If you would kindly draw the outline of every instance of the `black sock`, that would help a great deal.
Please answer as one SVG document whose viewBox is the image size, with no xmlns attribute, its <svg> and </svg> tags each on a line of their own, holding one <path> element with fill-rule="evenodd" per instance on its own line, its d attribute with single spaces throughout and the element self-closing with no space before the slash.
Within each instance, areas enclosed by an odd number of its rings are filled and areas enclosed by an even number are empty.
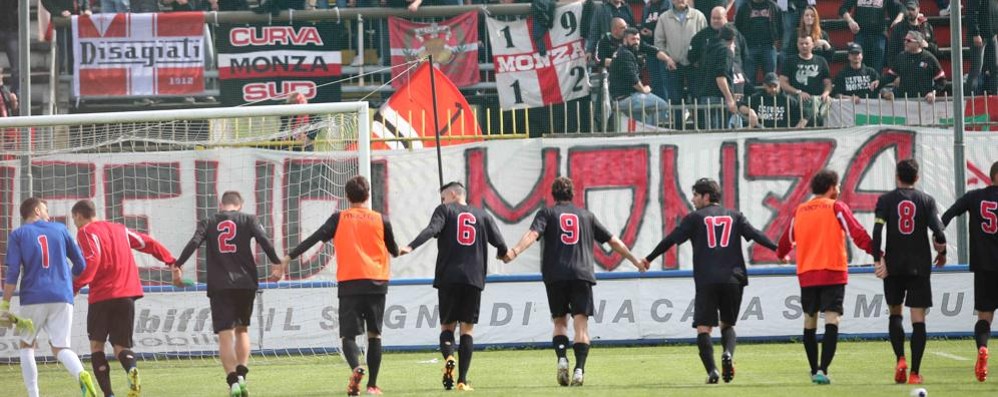
<svg viewBox="0 0 998 397">
<path fill-rule="evenodd" d="M 734 328 L 729 326 L 730 327 L 721 327 L 721 339 L 724 351 L 732 355 L 732 357 L 735 351 L 736 341 L 737 337 Z"/>
<path fill-rule="evenodd" d="M 248 367 L 245 366 L 240 364 L 236 366 L 236 371 L 237 375 L 243 377 L 243 379 L 246 379 L 249 371 Z"/>
<path fill-rule="evenodd" d="M 231 385 L 238 383 L 238 376 L 236 372 L 231 372 L 227 374 L 226 381 L 228 386 L 231 387 Z"/>
<path fill-rule="evenodd" d="M 834 324 L 825 324 L 825 333 L 822 340 L 821 361 L 820 369 L 826 374 L 828 374 L 828 369 L 834 357 L 836 350 L 838 338 L 838 326 Z"/>
<path fill-rule="evenodd" d="M 469 370 L 474 348 L 473 335 L 461 335 L 459 349 L 459 374 L 458 383 L 467 383 L 467 374 Z"/>
<path fill-rule="evenodd" d="M 984 320 L 979 320 L 975 325 L 975 331 L 974 329 L 976 343 L 978 348 L 983 347 L 987 347 L 990 331 L 990 323 Z"/>
<path fill-rule="evenodd" d="M 803 332 L 803 343 L 811 371 L 812 375 L 816 373 L 818 369 L 818 349 L 816 333 L 816 329 L 809 329 L 805 328 Z"/>
<path fill-rule="evenodd" d="M 905 340 L 905 335 L 903 327 L 903 317 L 900 315 L 891 315 L 889 318 L 889 339 L 897 360 L 905 356 L 904 344 Z"/>
<path fill-rule="evenodd" d="M 926 345 L 926 327 L 924 322 L 922 323 L 912 323 L 913 330 L 911 338 L 912 364 L 911 369 L 912 373 L 919 373 L 920 364 Z"/>
<path fill-rule="evenodd" d="M 367 387 L 373 387 L 377 386 L 377 378 L 382 359 L 382 342 L 380 338 L 369 338 L 368 341 L 367 362 L 369 375 Z"/>
<path fill-rule="evenodd" d="M 120 352 L 117 357 L 122 367 L 126 372 L 137 366 L 134 353 L 130 350 L 126 349 Z"/>
<path fill-rule="evenodd" d="M 570 342 L 567 336 L 563 335 L 558 335 L 553 337 L 552 344 L 555 350 L 557 358 L 567 358 L 567 348 Z"/>
<path fill-rule="evenodd" d="M 112 388 L 110 377 L 109 363 L 104 352 L 94 352 L 91 356 L 92 367 L 97 381 L 102 391 L 105 396 L 110 396 L 114 394 Z"/>
<path fill-rule="evenodd" d="M 440 344 L 440 350 L 442 354 L 445 359 L 454 355 L 454 331 L 442 331 L 439 338 Z"/>
<path fill-rule="evenodd" d="M 585 370 L 585 366 L 590 347 L 590 344 L 586 343 L 579 343 L 577 342 L 573 344 L 573 349 L 575 357 L 576 363 L 575 368 Z"/>
<path fill-rule="evenodd" d="M 342 351 L 350 367 L 351 371 L 359 366 L 359 348 L 356 342 L 354 337 L 345 337 L 341 339 L 342 341 Z"/>
<path fill-rule="evenodd" d="M 713 348 L 710 333 L 697 333 L 697 344 L 700 358 L 704 366 L 705 370 L 709 373 L 712 371 L 716 370 L 716 367 L 713 355 Z"/>
</svg>

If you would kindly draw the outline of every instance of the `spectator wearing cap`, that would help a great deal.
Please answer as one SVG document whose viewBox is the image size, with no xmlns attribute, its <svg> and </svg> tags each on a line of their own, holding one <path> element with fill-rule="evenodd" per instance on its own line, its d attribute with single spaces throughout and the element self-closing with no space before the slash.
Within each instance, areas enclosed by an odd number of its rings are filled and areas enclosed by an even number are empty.
<svg viewBox="0 0 998 397">
<path fill-rule="evenodd" d="M 857 104 L 861 98 L 875 98 L 879 81 L 879 74 L 872 68 L 863 64 L 863 48 L 858 44 L 850 43 L 848 47 L 848 58 L 849 64 L 845 67 L 841 69 L 834 79 L 833 96 L 840 98 L 850 98 Z"/>
<path fill-rule="evenodd" d="M 728 26 L 723 26 L 719 32 L 718 39 L 708 48 L 703 57 L 702 78 L 697 85 L 703 88 L 703 92 L 699 98 L 697 105 L 706 111 L 700 111 L 700 126 L 709 129 L 719 129 L 724 128 L 731 115 L 737 115 L 736 94 L 740 99 L 745 80 L 741 69 L 736 67 L 734 60 L 735 39 L 736 35 L 735 30 Z"/>
<path fill-rule="evenodd" d="M 656 47 L 664 51 L 667 56 L 665 60 L 666 68 L 665 74 L 667 99 L 673 103 L 678 104 L 686 99 L 692 82 L 692 66 L 687 56 L 693 36 L 700 31 L 708 26 L 706 18 L 700 11 L 689 7 L 688 0 L 672 0 L 673 7 L 660 15 L 654 34 Z"/>
<path fill-rule="evenodd" d="M 735 25 L 739 31 L 745 34 L 748 45 L 748 55 L 743 69 L 751 85 L 755 83 L 758 74 L 765 74 L 776 71 L 777 53 L 783 33 L 782 28 L 782 14 L 776 3 L 771 0 L 752 0 L 749 4 L 739 9 L 735 18 Z M 761 73 L 757 71 L 761 69 Z"/>
<path fill-rule="evenodd" d="M 635 28 L 626 28 L 623 34 L 622 44 L 615 54 L 609 68 L 609 90 L 611 97 L 617 104 L 617 110 L 625 115 L 645 124 L 663 126 L 668 124 L 669 118 L 669 104 L 663 99 L 651 93 L 650 87 L 641 83 L 640 72 L 644 66 L 639 31 Z"/>
<path fill-rule="evenodd" d="M 809 121 L 804 115 L 798 97 L 786 95 L 782 90 L 779 77 L 774 73 L 768 73 L 763 77 L 763 89 L 742 100 L 738 108 L 739 112 L 748 119 L 750 128 L 804 128 Z"/>
<path fill-rule="evenodd" d="M 897 2 L 893 0 L 843 0 L 842 4 L 839 9 L 839 13 L 846 21 L 850 30 L 854 35 L 854 42 L 861 45 L 864 49 L 864 62 L 879 72 L 884 66 L 886 46 L 886 30 L 889 20 L 893 20 L 901 11 Z"/>
<path fill-rule="evenodd" d="M 823 57 L 813 54 L 813 39 L 809 36 L 800 36 L 797 41 L 798 51 L 797 57 L 786 60 L 780 77 L 782 89 L 790 95 L 798 96 L 804 109 L 805 116 L 810 120 L 809 126 L 823 125 L 824 116 L 827 112 L 832 88 L 830 70 L 827 62 Z"/>
<path fill-rule="evenodd" d="M 946 76 L 937 58 L 924 49 L 923 43 L 924 37 L 918 31 L 910 31 L 905 38 L 905 51 L 897 57 L 894 64 L 889 67 L 884 79 L 882 94 L 885 99 L 904 98 L 924 98 L 929 104 L 934 103 L 937 94 L 946 88 Z"/>
<path fill-rule="evenodd" d="M 968 77 L 968 92 L 978 94 L 985 92 L 995 94 L 998 90 L 998 1 L 992 0 L 967 0 L 967 35 L 971 50 L 971 67 Z"/>
<path fill-rule="evenodd" d="M 890 65 L 894 57 L 904 51 L 904 39 L 909 31 L 915 30 L 921 33 L 925 38 L 924 43 L 924 48 L 938 58 L 940 54 L 939 49 L 934 33 L 933 27 L 929 24 L 927 19 L 920 11 L 920 7 L 917 0 L 906 0 L 904 4 L 904 11 L 894 22 L 887 45 L 886 64 Z"/>
</svg>

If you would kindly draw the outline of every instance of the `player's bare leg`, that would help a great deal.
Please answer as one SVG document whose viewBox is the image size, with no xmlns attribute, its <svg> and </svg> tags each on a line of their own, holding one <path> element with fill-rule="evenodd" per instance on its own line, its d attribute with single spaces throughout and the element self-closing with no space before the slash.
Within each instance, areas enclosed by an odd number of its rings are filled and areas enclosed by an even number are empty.
<svg viewBox="0 0 998 397">
<path fill-rule="evenodd" d="M 238 376 L 235 371 L 235 368 L 238 363 L 236 348 L 235 333 L 234 329 L 226 329 L 218 332 L 219 346 L 219 357 L 226 375 L 226 382 L 230 390 L 230 397 L 240 397 L 242 392 L 238 382 Z"/>
<path fill-rule="evenodd" d="M 988 347 L 987 346 L 994 315 L 994 311 L 978 311 L 978 320 L 974 327 L 975 339 L 978 351 L 978 356 L 975 368 L 975 374 L 978 381 L 983 382 L 987 379 L 988 372 L 988 368 L 987 364 L 989 355 Z"/>
<path fill-rule="evenodd" d="M 590 338 L 588 330 L 588 316 L 583 314 L 573 315 L 573 326 L 575 331 L 573 348 L 576 362 L 571 383 L 572 386 L 582 386 L 584 381 L 584 374 L 586 361 L 590 347 Z"/>
<path fill-rule="evenodd" d="M 926 312 L 926 308 L 910 308 L 912 327 L 913 329 L 910 342 L 912 355 L 911 368 L 911 372 L 908 381 L 909 384 L 922 384 L 923 380 L 920 374 L 920 365 L 925 349 L 927 338 L 925 320 Z"/>
<path fill-rule="evenodd" d="M 52 353 L 74 378 L 78 380 L 81 391 L 84 397 L 96 397 L 96 389 L 93 383 L 90 373 L 84 370 L 82 363 L 76 354 L 67 347 L 58 347 L 52 346 Z M 22 343 L 22 349 L 29 345 Z"/>
<path fill-rule="evenodd" d="M 377 386 L 377 379 L 379 372 L 382 359 L 382 344 L 381 335 L 375 332 L 368 331 L 367 334 L 368 339 L 367 358 L 367 363 L 369 371 L 369 376 L 367 386 L 367 395 L 381 395 L 382 393 L 381 389 Z"/>
<path fill-rule="evenodd" d="M 896 358 L 896 365 L 894 378 L 895 382 L 901 384 L 907 381 L 907 373 L 908 367 L 905 355 L 904 340 L 905 342 L 905 333 L 903 327 L 903 309 L 902 305 L 889 305 L 889 339 Z"/>
<path fill-rule="evenodd" d="M 726 384 L 733 380 L 735 374 L 735 370 L 733 362 L 733 356 L 736 344 L 736 334 L 733 326 L 729 325 L 723 322 L 720 322 L 721 334 L 721 338 L 723 349 L 722 356 L 722 378 Z"/>
<path fill-rule="evenodd" d="M 457 327 L 457 323 L 441 324 L 440 345 L 440 350 L 445 362 L 443 371 L 442 384 L 445 390 L 451 390 L 455 386 L 454 373 L 457 363 L 454 354 L 454 346 L 455 342 L 454 333 Z"/>
<path fill-rule="evenodd" d="M 467 375 L 469 371 L 474 349 L 473 334 L 474 324 L 466 323 L 460 323 L 460 328 L 461 334 L 459 346 L 459 374 L 457 382 L 457 390 L 462 391 L 472 391 L 473 389 L 470 385 L 467 379 Z"/>
<path fill-rule="evenodd" d="M 708 384 L 717 384 L 720 377 L 717 369 L 713 355 L 713 347 L 711 338 L 712 326 L 696 326 L 697 334 L 697 344 L 700 358 L 708 375 L 706 382 Z"/>
<path fill-rule="evenodd" d="M 569 386 L 570 379 L 569 374 L 569 362 L 567 358 L 567 348 L 569 344 L 569 338 L 567 337 L 568 325 L 568 315 L 553 318 L 554 327 L 552 343 L 556 353 L 557 361 L 557 381 L 562 386 Z"/>
</svg>

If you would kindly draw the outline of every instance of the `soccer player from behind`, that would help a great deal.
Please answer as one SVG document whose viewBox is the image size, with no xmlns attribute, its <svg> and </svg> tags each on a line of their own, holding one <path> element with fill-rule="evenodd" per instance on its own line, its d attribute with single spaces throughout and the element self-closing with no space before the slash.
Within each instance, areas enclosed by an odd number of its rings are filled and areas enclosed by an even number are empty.
<svg viewBox="0 0 998 397">
<path fill-rule="evenodd" d="M 642 272 L 647 270 L 619 238 L 612 234 L 587 209 L 576 207 L 572 202 L 574 195 L 574 185 L 571 179 L 564 177 L 557 177 L 552 184 L 551 193 L 556 202 L 554 206 L 542 209 L 535 216 L 529 229 L 504 259 L 508 263 L 538 240 L 543 238 L 543 248 L 541 270 L 554 327 L 552 340 L 557 358 L 557 381 L 562 386 L 583 386 L 586 361 L 590 347 L 590 338 L 588 330 L 588 319 L 594 312 L 592 287 L 596 282 L 594 271 L 594 242 L 609 243 L 612 249 L 623 256 Z M 572 317 L 575 337 L 573 348 L 576 364 L 570 382 L 568 369 L 567 348 L 570 342 L 567 336 L 569 315 Z"/>
<path fill-rule="evenodd" d="M 49 221 L 47 205 L 44 200 L 32 197 L 23 201 L 20 206 L 22 225 L 8 236 L 5 260 L 7 271 L 0 310 L 0 320 L 11 321 L 10 304 L 20 276 L 19 300 L 20 310 L 18 322 L 27 324 L 28 319 L 35 327 L 19 327 L 20 362 L 23 380 L 29 397 L 39 397 L 35 349 L 38 331 L 44 330 L 49 337 L 52 353 L 78 382 L 84 397 L 96 397 L 96 391 L 90 374 L 86 372 L 79 358 L 70 348 L 74 299 L 71 275 L 80 275 L 85 269 L 86 263 L 80 250 L 63 224 Z M 72 268 L 67 262 L 67 256 L 72 264 Z"/>
<path fill-rule="evenodd" d="M 479 317 L 481 294 L 486 282 L 488 254 L 487 243 L 497 248 L 498 257 L 506 257 L 507 247 L 494 218 L 483 210 L 466 204 L 466 188 L 460 182 L 450 182 L 441 187 L 440 192 L 442 203 L 436 207 L 427 226 L 405 247 L 400 250 L 405 255 L 436 236 L 438 252 L 433 286 L 438 290 L 439 310 L 441 324 L 440 347 L 445 363 L 442 382 L 446 391 L 454 388 L 453 370 L 455 365 L 454 351 L 455 333 L 460 322 L 459 371 L 456 388 L 460 391 L 473 391 L 467 379 L 473 352 L 473 329 Z"/>
<path fill-rule="evenodd" d="M 914 158 L 898 161 L 896 168 L 897 189 L 880 196 L 875 206 L 875 220 L 872 239 L 873 256 L 876 267 L 876 275 L 884 280 L 885 299 L 889 307 L 889 338 L 896 357 L 895 383 L 923 384 L 920 366 L 926 343 L 925 317 L 927 309 L 933 305 L 930 280 L 932 258 L 927 230 L 931 229 L 938 254 L 935 259 L 935 265 L 944 266 L 946 241 L 934 198 L 914 188 L 919 176 L 919 165 Z M 905 357 L 902 303 L 910 308 L 912 328 L 911 343 L 911 376 L 906 375 L 908 367 Z M 885 226 L 887 230 L 886 249 L 881 253 L 881 238 Z"/>
<path fill-rule="evenodd" d="M 987 363 L 989 354 L 988 343 L 995 311 L 998 307 L 998 162 L 994 162 L 990 169 L 991 186 L 968 192 L 957 200 L 942 216 L 941 220 L 944 225 L 948 225 L 953 218 L 969 211 L 970 238 L 969 249 L 969 268 L 974 274 L 975 306 L 978 316 L 974 331 L 978 352 L 978 357 L 975 367 L 975 375 L 979 381 L 984 382 L 987 378 L 988 372 Z"/>
<path fill-rule="evenodd" d="M 753 227 L 740 212 L 724 208 L 719 204 L 721 193 L 719 183 L 703 177 L 693 185 L 693 203 L 696 211 L 686 216 L 674 231 L 665 237 L 643 261 L 644 268 L 650 267 L 650 263 L 674 246 L 690 239 L 693 247 L 693 269 L 696 288 L 694 319 L 693 325 L 697 330 L 697 343 L 701 360 L 708 374 L 707 384 L 716 384 L 721 376 L 726 384 L 733 379 L 735 373 L 733 359 L 736 342 L 735 326 L 739 313 L 744 288 L 748 283 L 747 274 L 740 237 L 755 241 L 772 250 L 776 250 L 777 245 L 764 234 Z M 724 350 L 721 357 L 723 373 L 719 374 L 714 360 L 711 336 L 712 328 L 718 325 L 719 316 L 722 343 Z"/>
<path fill-rule="evenodd" d="M 71 209 L 72 219 L 77 228 L 77 239 L 87 264 L 86 269 L 73 283 L 74 293 L 89 285 L 87 327 L 91 351 L 91 362 L 97 382 L 106 397 L 113 396 L 109 364 L 104 352 L 105 345 L 110 339 L 116 357 L 126 373 L 129 387 L 128 397 L 137 397 L 142 395 L 135 355 L 132 350 L 135 301 L 144 295 L 132 249 L 149 254 L 167 265 L 172 265 L 174 259 L 170 252 L 157 241 L 147 235 L 133 231 L 120 224 L 96 219 L 96 207 L 91 200 L 79 200 Z"/>
<path fill-rule="evenodd" d="M 834 357 L 837 345 L 840 317 L 843 313 L 843 302 L 848 276 L 848 258 L 846 236 L 851 237 L 854 243 L 866 252 L 871 254 L 871 238 L 855 218 L 847 205 L 837 200 L 839 193 L 839 175 L 834 171 L 823 169 L 815 174 L 810 183 L 811 190 L 815 197 L 797 207 L 779 242 L 777 255 L 784 264 L 789 260 L 789 254 L 796 244 L 797 273 L 801 289 L 801 304 L 804 314 L 803 342 L 810 367 L 812 382 L 820 385 L 829 384 L 828 369 Z M 824 313 L 825 329 L 822 344 L 820 366 L 818 359 L 818 347 L 816 333 L 819 312 Z"/>
<path fill-rule="evenodd" d="M 354 338 L 362 333 L 366 324 L 368 342 L 367 361 L 370 373 L 367 385 L 367 395 L 381 395 L 383 391 L 376 385 L 382 357 L 381 335 L 390 270 L 390 255 L 395 258 L 399 253 L 391 224 L 388 217 L 366 207 L 370 194 L 370 184 L 364 176 L 355 176 L 345 183 L 345 191 L 351 208 L 333 213 L 319 229 L 295 247 L 284 259 L 278 274 L 283 274 L 291 260 L 297 258 L 318 242 L 333 241 L 337 260 L 337 293 L 339 301 L 339 326 L 343 352 L 352 371 L 347 390 L 349 395 L 358 395 L 364 372 L 358 361 L 359 348 Z"/>
<path fill-rule="evenodd" d="M 246 379 L 248 371 L 247 365 L 250 352 L 250 340 L 248 330 L 259 280 L 257 267 L 250 240 L 255 239 L 273 265 L 281 263 L 268 236 L 255 216 L 241 212 L 243 200 L 237 191 L 226 191 L 222 196 L 219 211 L 214 215 L 200 221 L 194 234 L 183 250 L 173 269 L 173 284 L 179 287 L 184 286 L 181 267 L 202 244 L 207 240 L 207 294 L 209 298 L 214 332 L 218 335 L 220 360 L 226 374 L 226 381 L 232 397 L 248 396 Z"/>
</svg>

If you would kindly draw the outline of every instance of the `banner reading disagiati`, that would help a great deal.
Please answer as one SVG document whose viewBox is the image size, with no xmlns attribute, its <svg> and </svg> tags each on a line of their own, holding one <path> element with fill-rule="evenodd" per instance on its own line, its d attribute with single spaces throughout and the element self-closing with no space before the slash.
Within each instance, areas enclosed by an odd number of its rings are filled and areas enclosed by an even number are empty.
<svg viewBox="0 0 998 397">
<path fill-rule="evenodd" d="M 594 290 L 595 314 L 591 320 L 590 331 L 594 342 L 690 339 L 696 336 L 692 327 L 694 286 L 692 277 L 662 277 L 600 280 Z M 250 329 L 254 349 L 302 350 L 335 348 L 339 346 L 336 288 L 312 288 L 296 286 L 292 288 L 263 290 L 257 299 Z M 212 333 L 210 310 L 204 291 L 150 293 L 136 303 L 135 350 L 140 353 L 208 352 L 216 350 L 217 339 Z M 476 342 L 482 344 L 530 344 L 550 342 L 551 323 L 543 282 L 533 281 L 488 283 L 482 298 L 480 320 L 476 330 Z M 798 335 L 803 322 L 797 278 L 792 273 L 772 276 L 752 276 L 745 290 L 737 325 L 739 336 L 779 338 Z M 427 284 L 390 286 L 387 298 L 383 339 L 386 347 L 434 347 L 439 341 L 439 319 L 436 290 Z M 976 317 L 973 307 L 973 274 L 962 271 L 936 272 L 932 277 L 934 306 L 929 312 L 928 331 L 934 333 L 967 333 L 972 331 Z M 883 282 L 869 273 L 851 274 L 847 286 L 841 332 L 848 334 L 885 334 L 888 312 L 883 293 Z M 80 296 L 75 307 L 72 347 L 86 352 L 86 297 Z M 17 358 L 18 352 L 10 330 L 0 329 L 0 358 Z"/>
</svg>

